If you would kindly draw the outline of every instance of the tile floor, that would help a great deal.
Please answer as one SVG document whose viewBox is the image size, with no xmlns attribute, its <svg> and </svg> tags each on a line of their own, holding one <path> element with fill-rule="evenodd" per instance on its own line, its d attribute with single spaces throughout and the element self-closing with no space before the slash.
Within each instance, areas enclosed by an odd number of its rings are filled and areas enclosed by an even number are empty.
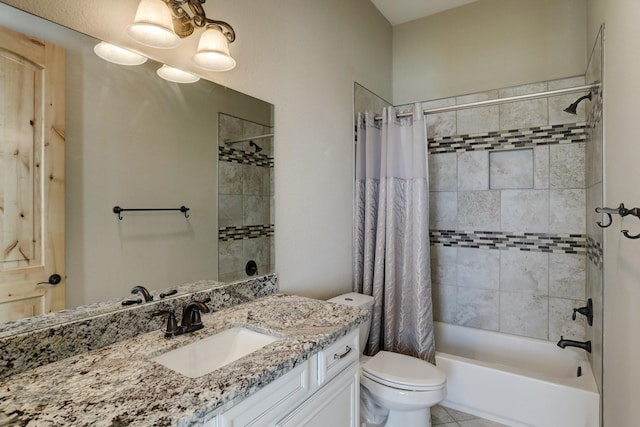
<svg viewBox="0 0 640 427">
<path fill-rule="evenodd" d="M 433 426 L 444 427 L 508 427 L 503 424 L 476 417 L 476 416 L 438 405 L 431 408 L 431 420 Z"/>
</svg>

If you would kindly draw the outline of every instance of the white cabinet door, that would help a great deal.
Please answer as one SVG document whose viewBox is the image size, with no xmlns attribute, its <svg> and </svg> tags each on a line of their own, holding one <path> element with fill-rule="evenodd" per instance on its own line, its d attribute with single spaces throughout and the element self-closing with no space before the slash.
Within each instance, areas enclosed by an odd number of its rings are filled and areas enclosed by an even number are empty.
<svg viewBox="0 0 640 427">
<path fill-rule="evenodd" d="M 304 401 L 307 396 L 311 394 L 311 375 L 316 373 L 316 359 L 314 355 L 312 358 L 266 386 L 261 390 L 223 413 L 206 425 L 208 427 L 238 427 L 251 426 L 258 427 L 273 426 L 275 421 Z"/>
<path fill-rule="evenodd" d="M 359 423 L 359 377 L 358 363 L 355 363 L 323 387 L 292 412 L 275 425 L 279 427 L 357 427 Z"/>
</svg>

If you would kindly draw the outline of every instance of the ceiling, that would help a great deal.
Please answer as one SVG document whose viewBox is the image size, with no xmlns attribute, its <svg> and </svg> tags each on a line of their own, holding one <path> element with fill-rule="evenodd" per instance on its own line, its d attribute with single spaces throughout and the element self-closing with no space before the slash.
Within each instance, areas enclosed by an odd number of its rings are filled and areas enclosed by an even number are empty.
<svg viewBox="0 0 640 427">
<path fill-rule="evenodd" d="M 378 9 L 387 19 L 392 25 L 396 25 L 400 24 L 451 9 L 473 2 L 478 0 L 371 0 Z"/>
</svg>

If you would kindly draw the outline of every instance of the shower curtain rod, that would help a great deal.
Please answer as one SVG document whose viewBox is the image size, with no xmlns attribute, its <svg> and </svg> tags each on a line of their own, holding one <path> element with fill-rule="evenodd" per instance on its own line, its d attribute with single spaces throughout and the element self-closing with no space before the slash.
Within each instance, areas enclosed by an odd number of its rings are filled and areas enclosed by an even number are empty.
<svg viewBox="0 0 640 427">
<path fill-rule="evenodd" d="M 274 136 L 273 132 L 272 134 L 267 134 L 250 137 L 247 137 L 234 140 L 225 140 L 224 143 L 227 144 L 232 144 L 249 141 L 254 140 L 269 138 Z"/>
<path fill-rule="evenodd" d="M 508 97 L 489 100 L 472 102 L 464 104 L 427 109 L 423 110 L 424 115 L 478 107 L 495 105 L 512 102 L 541 98 L 550 96 L 582 92 L 599 87 L 599 83 L 591 85 L 579 86 L 570 88 L 560 89 L 536 93 Z M 395 114 L 397 118 L 409 117 L 413 116 L 411 112 Z M 374 119 L 377 120 L 382 120 L 382 116 L 376 115 Z"/>
</svg>

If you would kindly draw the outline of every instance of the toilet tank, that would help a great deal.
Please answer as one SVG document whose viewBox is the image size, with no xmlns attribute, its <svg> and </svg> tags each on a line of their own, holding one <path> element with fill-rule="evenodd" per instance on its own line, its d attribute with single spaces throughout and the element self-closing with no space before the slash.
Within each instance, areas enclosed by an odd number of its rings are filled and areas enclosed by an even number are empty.
<svg viewBox="0 0 640 427">
<path fill-rule="evenodd" d="M 335 297 L 328 300 L 329 302 L 356 307 L 367 309 L 371 314 L 373 308 L 374 300 L 372 296 L 365 295 L 358 293 L 352 292 Z M 359 335 L 360 339 L 360 352 L 363 353 L 369 335 L 369 331 L 371 324 L 371 316 L 368 320 L 360 325 Z"/>
</svg>

